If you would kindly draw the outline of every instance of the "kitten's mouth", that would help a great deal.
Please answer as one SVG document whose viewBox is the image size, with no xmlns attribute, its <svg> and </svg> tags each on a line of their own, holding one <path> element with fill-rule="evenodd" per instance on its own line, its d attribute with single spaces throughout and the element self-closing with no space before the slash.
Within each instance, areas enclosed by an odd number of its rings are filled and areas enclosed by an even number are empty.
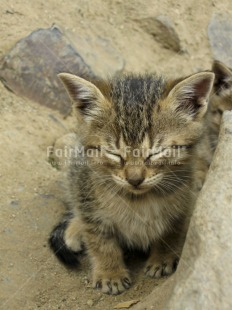
<svg viewBox="0 0 232 310">
<path fill-rule="evenodd" d="M 134 187 L 131 186 L 127 188 L 128 191 L 134 194 L 139 195 L 146 193 L 148 190 L 149 192 L 149 188 L 141 187 Z"/>
</svg>

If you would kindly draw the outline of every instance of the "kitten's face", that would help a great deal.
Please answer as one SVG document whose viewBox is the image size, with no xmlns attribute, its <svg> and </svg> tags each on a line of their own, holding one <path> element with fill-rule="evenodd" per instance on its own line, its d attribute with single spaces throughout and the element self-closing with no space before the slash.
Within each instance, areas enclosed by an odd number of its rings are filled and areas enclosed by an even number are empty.
<svg viewBox="0 0 232 310">
<path fill-rule="evenodd" d="M 93 166 L 97 172 L 110 177 L 117 186 L 117 190 L 124 190 L 138 195 L 153 190 L 161 194 L 165 192 L 173 191 L 177 187 L 188 179 L 191 170 L 189 166 L 189 160 L 194 148 L 189 137 L 176 137 L 176 139 L 169 137 L 163 141 L 158 134 L 156 138 L 151 140 L 146 134 L 143 140 L 140 144 L 132 146 L 127 145 L 121 135 L 118 146 L 112 142 L 109 145 L 104 138 L 99 143 L 98 150 L 90 160 Z"/>
<path fill-rule="evenodd" d="M 211 89 L 214 77 L 212 73 L 199 73 L 183 80 L 172 87 L 162 79 L 155 76 L 146 76 L 142 77 L 126 76 L 112 81 L 101 89 L 86 81 L 66 74 L 61 76 L 72 98 L 78 105 L 78 109 L 83 116 L 87 133 L 83 141 L 91 169 L 107 184 L 115 184 L 112 188 L 116 191 L 130 192 L 139 195 L 151 190 L 163 195 L 173 191 L 186 182 L 190 176 L 192 159 L 196 145 L 202 133 L 204 115 L 207 109 L 207 104 L 206 100 Z"/>
<path fill-rule="evenodd" d="M 215 74 L 215 80 L 210 101 L 211 123 L 211 127 L 216 133 L 220 133 L 219 132 L 220 125 L 223 112 L 227 110 L 232 110 L 232 70 L 222 63 L 218 61 L 215 61 L 212 69 Z"/>
</svg>

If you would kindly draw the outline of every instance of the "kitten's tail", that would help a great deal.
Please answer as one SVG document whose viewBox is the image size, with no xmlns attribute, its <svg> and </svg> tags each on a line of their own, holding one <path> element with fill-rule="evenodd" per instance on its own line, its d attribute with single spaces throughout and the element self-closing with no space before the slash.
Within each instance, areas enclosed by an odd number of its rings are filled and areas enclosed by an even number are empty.
<svg viewBox="0 0 232 310">
<path fill-rule="evenodd" d="M 67 213 L 59 224 L 56 226 L 54 228 L 50 235 L 49 239 L 49 243 L 50 247 L 61 263 L 62 263 L 69 267 L 73 268 L 77 267 L 79 263 L 78 259 L 78 255 L 82 253 L 83 249 L 80 251 L 76 252 L 69 248 L 66 244 L 64 238 L 65 230 L 66 230 L 71 219 L 73 217 L 71 213 Z"/>
</svg>

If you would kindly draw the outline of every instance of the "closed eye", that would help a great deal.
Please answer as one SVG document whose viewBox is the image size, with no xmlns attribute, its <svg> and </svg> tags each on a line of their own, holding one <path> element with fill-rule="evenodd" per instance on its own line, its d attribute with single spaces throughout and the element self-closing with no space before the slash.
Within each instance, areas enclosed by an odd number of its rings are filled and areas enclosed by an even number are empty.
<svg viewBox="0 0 232 310">
<path fill-rule="evenodd" d="M 156 151 L 148 156 L 145 160 L 145 162 L 149 160 L 154 160 L 159 158 L 160 156 L 161 158 L 161 155 L 164 151 L 166 149 L 161 149 L 158 151 Z"/>
<path fill-rule="evenodd" d="M 145 160 L 146 161 L 151 160 L 155 160 L 160 158 L 164 156 L 168 156 L 168 157 L 172 154 L 172 150 L 184 150 L 192 148 L 192 145 L 172 145 L 164 148 L 160 148 L 160 150 L 155 150 L 157 151 L 153 153 L 148 156 Z"/>
<path fill-rule="evenodd" d="M 172 148 L 175 149 L 179 149 L 177 148 L 182 149 L 190 149 L 194 146 L 191 144 L 187 145 L 173 145 Z"/>
<path fill-rule="evenodd" d="M 99 151 L 102 149 L 100 148 L 102 147 L 98 146 L 89 145 L 85 147 L 86 152 L 88 150 L 95 150 Z"/>
<path fill-rule="evenodd" d="M 120 154 L 116 154 L 108 151 L 107 150 L 105 154 L 106 156 L 106 157 L 118 163 L 123 163 L 124 161 L 124 160 Z"/>
</svg>

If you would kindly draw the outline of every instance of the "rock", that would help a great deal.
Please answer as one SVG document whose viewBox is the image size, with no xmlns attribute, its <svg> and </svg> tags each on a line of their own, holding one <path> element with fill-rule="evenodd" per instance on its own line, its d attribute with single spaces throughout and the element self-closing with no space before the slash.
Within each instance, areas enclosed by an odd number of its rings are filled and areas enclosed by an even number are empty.
<svg viewBox="0 0 232 310">
<path fill-rule="evenodd" d="M 27 37 L 20 40 L 13 48 L 0 62 L 0 79 L 7 88 L 18 95 L 26 97 L 50 108 L 58 110 L 65 115 L 69 114 L 71 107 L 71 102 L 63 86 L 57 76 L 58 73 L 65 72 L 75 74 L 86 79 L 95 79 L 98 75 L 102 78 L 113 75 L 123 70 L 124 66 L 124 60 L 113 46 L 110 40 L 99 37 L 87 37 L 75 36 L 67 33 L 58 26 L 54 26 L 47 29 L 40 29 L 33 32 Z"/>
<path fill-rule="evenodd" d="M 208 35 L 211 48 L 213 56 L 213 58 L 221 61 L 227 65 L 227 66 L 232 67 L 232 16 L 226 13 L 224 14 L 214 14 L 211 20 L 210 21 L 208 28 Z"/>
<path fill-rule="evenodd" d="M 181 52 L 182 50 L 180 39 L 171 20 L 166 16 L 161 15 L 156 17 L 152 16 L 137 20 L 145 31 L 153 36 L 157 42 L 158 42 L 165 48 L 172 50 L 176 52 Z"/>
<path fill-rule="evenodd" d="M 232 281 L 232 246 L 231 242 L 232 236 L 232 192 L 231 188 L 232 182 L 231 156 L 232 150 L 232 112 L 226 111 L 224 114 L 219 139 L 219 143 L 204 186 L 197 201 L 196 207 L 192 217 L 185 245 L 178 270 L 176 274 L 175 284 L 171 299 L 167 307 L 174 310 L 181 309 L 202 309 L 206 310 L 217 309 L 232 309 L 232 297 L 231 293 Z"/>
<path fill-rule="evenodd" d="M 96 77 L 90 68 L 84 61 L 82 57 L 72 45 L 65 35 L 57 26 L 46 29 L 40 29 L 33 32 L 27 37 L 20 40 L 13 48 L 0 62 L 0 79 L 7 88 L 18 95 L 26 97 L 50 108 L 58 110 L 63 114 L 68 114 L 71 106 L 71 102 L 62 84 L 56 75 L 61 72 L 67 72 L 75 74 L 87 79 Z"/>
<path fill-rule="evenodd" d="M 94 305 L 94 301 L 90 299 L 91 300 L 87 300 L 86 304 L 90 307 L 92 307 Z"/>
<path fill-rule="evenodd" d="M 226 111 L 223 116 L 218 145 L 205 183 L 196 203 L 180 262 L 176 272 L 173 276 L 167 279 L 166 282 L 159 286 L 138 306 L 134 308 L 135 310 L 150 309 L 154 304 L 156 310 L 166 309 L 179 310 L 187 309 L 191 310 L 200 309 L 208 310 L 217 309 L 229 310 L 232 309 L 232 297 L 231 293 L 232 281 L 232 246 L 231 242 L 232 236 L 232 172 L 231 164 L 232 142 L 232 111 Z M 162 290 L 166 292 L 165 300 L 156 299 L 160 295 L 158 290 Z"/>
</svg>

